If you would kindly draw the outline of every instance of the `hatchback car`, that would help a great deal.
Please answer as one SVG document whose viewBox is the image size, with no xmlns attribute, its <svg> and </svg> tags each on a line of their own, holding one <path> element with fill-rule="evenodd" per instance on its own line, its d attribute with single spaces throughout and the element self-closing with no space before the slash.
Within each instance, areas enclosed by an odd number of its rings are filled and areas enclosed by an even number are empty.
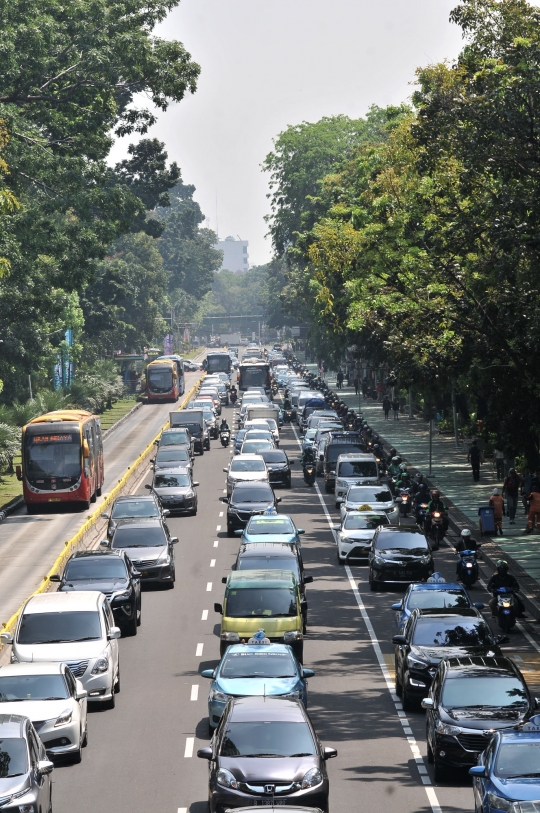
<svg viewBox="0 0 540 813">
<path fill-rule="evenodd" d="M 194 446 L 195 442 L 193 437 L 187 428 L 174 427 L 176 428 L 165 429 L 162 433 L 160 437 L 155 443 L 160 448 L 167 446 L 182 446 L 188 449 L 193 461 L 195 454 Z"/>
<path fill-rule="evenodd" d="M 399 517 L 399 509 L 387 485 L 355 485 L 349 487 L 345 496 L 340 505 L 341 520 L 348 511 L 371 511 L 384 512 L 388 517 L 390 524 L 397 524 Z"/>
<path fill-rule="evenodd" d="M 222 720 L 210 746 L 199 750 L 197 756 L 209 760 L 209 799 L 210 813 L 224 813 L 228 808 L 257 803 L 275 806 L 282 801 L 313 806 L 328 812 L 329 785 L 325 761 L 337 756 L 337 750 L 321 745 L 301 701 L 272 697 L 244 697 L 231 699 L 227 704 Z"/>
<path fill-rule="evenodd" d="M 224 467 L 223 471 L 227 474 L 227 495 L 230 496 L 234 487 L 239 483 L 244 482 L 258 482 L 269 483 L 269 477 L 268 470 L 262 457 L 257 454 L 243 454 L 238 456 L 233 457 L 228 467 Z"/>
<path fill-rule="evenodd" d="M 155 471 L 152 484 L 146 484 L 145 488 L 151 489 L 159 498 L 164 508 L 173 513 L 197 515 L 198 499 L 196 489 L 199 483 L 193 480 L 191 469 L 176 468 L 168 469 L 164 468 Z"/>
<path fill-rule="evenodd" d="M 529 811 L 533 813 L 540 798 L 540 717 L 536 715 L 519 730 L 503 730 L 495 733 L 486 749 L 479 757 L 478 765 L 470 768 L 469 772 L 473 777 L 473 787 L 475 810 L 487 813 L 499 813 L 499 811 Z"/>
<path fill-rule="evenodd" d="M 124 551 L 110 551 L 102 550 L 79 551 L 72 554 L 65 567 L 62 576 L 52 575 L 50 581 L 60 581 L 59 592 L 99 590 L 106 595 L 111 606 L 116 625 L 128 635 L 135 635 L 141 622 L 141 596 L 140 575 Z"/>
<path fill-rule="evenodd" d="M 111 541 L 101 541 L 101 546 L 125 551 L 140 574 L 144 583 L 151 582 L 167 585 L 170 589 L 174 587 L 175 579 L 174 545 L 178 543 L 178 537 L 171 537 L 167 525 L 159 520 L 148 520 L 144 521 L 130 520 L 124 520 L 118 525 Z"/>
<path fill-rule="evenodd" d="M 52 811 L 52 784 L 50 775 L 55 765 L 47 757 L 45 749 L 27 716 L 11 714 L 4 715 L 0 710 L 0 793 L 3 813 L 19 813 L 23 811 Z"/>
<path fill-rule="evenodd" d="M 375 533 L 369 553 L 369 581 L 371 590 L 374 591 L 386 584 L 408 584 L 412 582 L 427 580 L 435 570 L 431 549 L 423 533 L 415 528 L 380 527 Z"/>
<path fill-rule="evenodd" d="M 291 517 L 283 514 L 275 515 L 258 515 L 251 518 L 244 529 L 236 531 L 236 535 L 241 536 L 241 542 L 253 544 L 270 542 L 268 541 L 285 543 L 301 547 L 301 537 L 306 531 L 301 528 L 296 528 L 295 524 Z"/>
<path fill-rule="evenodd" d="M 76 763 L 81 761 L 82 749 L 87 743 L 88 734 L 87 719 L 87 693 L 80 681 L 74 678 L 67 664 L 55 662 L 47 663 L 14 663 L 0 668 L 0 716 L 12 714 L 24 715 L 30 719 L 50 758 L 58 757 L 67 758 Z"/>
<path fill-rule="evenodd" d="M 287 488 L 291 488 L 292 480 L 291 470 L 290 466 L 295 461 L 291 461 L 283 450 L 276 449 L 274 450 L 266 450 L 262 449 L 259 453 L 262 458 L 265 462 L 268 471 L 269 481 L 272 486 L 279 485 Z"/>
<path fill-rule="evenodd" d="M 399 633 L 403 630 L 404 625 L 414 609 L 427 610 L 439 610 L 447 613 L 473 607 L 481 611 L 485 605 L 480 602 L 473 603 L 468 593 L 460 583 L 436 582 L 434 583 L 414 583 L 409 586 L 402 600 L 393 604 L 391 608 L 396 612 L 396 623 Z"/>
<path fill-rule="evenodd" d="M 240 482 L 234 486 L 230 497 L 219 498 L 228 504 L 227 513 L 227 531 L 229 536 L 234 536 L 236 530 L 244 528 L 252 516 L 263 514 L 269 509 L 275 509 L 281 498 L 277 498 L 268 483 L 250 483 Z"/>
<path fill-rule="evenodd" d="M 257 454 L 263 450 L 270 450 L 275 448 L 274 440 L 269 437 L 264 439 L 263 438 L 255 439 L 249 439 L 249 431 L 245 436 L 240 453 L 241 455 L 250 454 Z"/>
<path fill-rule="evenodd" d="M 340 525 L 334 525 L 333 530 L 337 532 L 337 559 L 339 564 L 353 564 L 361 562 L 367 562 L 371 547 L 371 543 L 377 528 L 388 526 L 389 522 L 387 515 L 383 512 L 367 511 L 363 512 L 351 511 L 345 515 Z"/>
<path fill-rule="evenodd" d="M 201 676 L 212 680 L 209 691 L 208 702 L 209 726 L 212 731 L 218 725 L 228 699 L 235 696 L 277 696 L 300 699 L 307 709 L 307 678 L 314 675 L 313 671 L 299 665 L 289 645 L 277 644 L 263 645 L 238 644 L 229 646 L 216 669 L 202 670 Z"/>
<path fill-rule="evenodd" d="M 136 495 L 120 496 L 115 500 L 109 513 L 102 513 L 101 517 L 108 520 L 107 537 L 112 538 L 114 531 L 119 520 L 130 518 L 134 519 L 151 518 L 160 518 L 168 515 L 168 511 L 163 510 L 160 502 L 156 495 L 152 494 L 150 495 Z"/>
<path fill-rule="evenodd" d="M 154 471 L 178 469 L 192 469 L 193 463 L 189 450 L 183 446 L 168 446 L 158 448 L 155 458 L 151 458 L 152 467 Z"/>
<path fill-rule="evenodd" d="M 406 623 L 403 633 L 395 635 L 392 640 L 395 645 L 395 672 L 396 694 L 402 697 L 403 708 L 407 710 L 418 705 L 425 696 L 440 661 L 445 657 L 482 656 L 500 655 L 500 643 L 509 639 L 502 636 L 494 637 L 489 626 L 477 610 L 473 608 L 464 608 L 459 610 L 455 609 L 450 613 L 439 610 L 414 610 Z"/>
<path fill-rule="evenodd" d="M 447 769 L 469 768 L 477 763 L 478 756 L 486 749 L 494 732 L 498 730 L 515 728 L 533 713 L 537 703 L 530 693 L 523 676 L 513 661 L 504 657 L 451 657 L 441 661 L 433 680 L 429 695 L 421 702 L 426 711 L 427 760 L 434 764 L 436 782 L 444 779 Z"/>
</svg>

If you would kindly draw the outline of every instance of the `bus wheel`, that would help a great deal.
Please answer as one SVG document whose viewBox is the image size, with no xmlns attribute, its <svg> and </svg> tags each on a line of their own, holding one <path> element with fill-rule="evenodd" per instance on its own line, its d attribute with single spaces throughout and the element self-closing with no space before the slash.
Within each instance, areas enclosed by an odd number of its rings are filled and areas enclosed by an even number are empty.
<svg viewBox="0 0 540 813">
<path fill-rule="evenodd" d="M 102 487 L 98 487 L 96 490 L 96 494 L 98 497 L 102 496 Z"/>
<path fill-rule="evenodd" d="M 97 498 L 97 490 L 96 490 L 91 497 L 91 500 L 89 500 L 93 503 L 95 503 Z"/>
<path fill-rule="evenodd" d="M 29 504 L 28 503 L 26 507 L 27 511 L 27 514 L 32 515 L 37 513 L 37 506 Z"/>
</svg>

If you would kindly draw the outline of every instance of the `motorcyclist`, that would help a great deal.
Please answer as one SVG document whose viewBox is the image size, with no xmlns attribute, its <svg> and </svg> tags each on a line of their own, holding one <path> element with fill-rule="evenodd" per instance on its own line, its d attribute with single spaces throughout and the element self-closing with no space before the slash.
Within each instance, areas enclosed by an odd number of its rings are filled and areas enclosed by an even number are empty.
<svg viewBox="0 0 540 813">
<path fill-rule="evenodd" d="M 285 397 L 283 401 L 283 409 L 286 410 L 291 410 L 292 408 L 292 406 L 291 401 L 289 397 Z"/>
<path fill-rule="evenodd" d="M 411 487 L 411 478 L 406 466 L 404 463 L 401 463 L 399 467 L 399 473 L 396 480 L 396 490 L 401 488 L 406 489 Z"/>
<path fill-rule="evenodd" d="M 412 480 L 412 491 L 415 496 L 421 487 L 424 483 L 423 476 L 419 471 L 414 476 Z"/>
<path fill-rule="evenodd" d="M 308 465 L 315 463 L 315 456 L 313 448 L 310 446 L 303 449 L 301 459 L 300 461 L 303 468 Z"/>
<path fill-rule="evenodd" d="M 221 422 L 219 430 L 220 434 L 223 432 L 229 431 L 230 433 L 230 427 L 226 419 L 227 418 L 223 418 Z"/>
<path fill-rule="evenodd" d="M 400 473 L 400 459 L 398 456 L 394 456 L 392 459 L 390 464 L 388 468 L 388 472 L 391 477 L 398 477 Z"/>
<path fill-rule="evenodd" d="M 445 504 L 441 498 L 438 490 L 434 489 L 431 493 L 431 499 L 426 510 L 426 517 L 425 521 L 426 535 L 429 535 L 431 531 L 432 521 L 432 513 L 439 512 L 443 514 L 443 537 L 445 536 L 448 529 L 449 521 L 447 515 L 447 510 Z"/>
<path fill-rule="evenodd" d="M 468 528 L 464 528 L 461 532 L 460 537 L 455 546 L 456 555 L 465 550 L 477 551 L 479 549 L 479 545 Z M 456 573 L 459 577 L 460 572 L 461 562 L 459 558 L 456 567 Z"/>
<path fill-rule="evenodd" d="M 396 455 L 397 457 L 397 451 L 393 446 L 390 450 L 387 460 L 389 466 L 392 461 L 392 460 Z"/>
<path fill-rule="evenodd" d="M 492 617 L 496 617 L 497 613 L 497 595 L 496 590 L 502 587 L 512 588 L 515 592 L 519 591 L 519 585 L 517 579 L 509 573 L 509 568 L 506 560 L 501 559 L 496 562 L 496 571 L 491 577 L 488 583 L 487 588 L 489 592 L 493 593 L 493 597 L 490 599 L 489 604 L 492 613 Z M 516 595 L 517 609 L 517 617 L 524 617 L 524 606 L 518 595 Z"/>
</svg>

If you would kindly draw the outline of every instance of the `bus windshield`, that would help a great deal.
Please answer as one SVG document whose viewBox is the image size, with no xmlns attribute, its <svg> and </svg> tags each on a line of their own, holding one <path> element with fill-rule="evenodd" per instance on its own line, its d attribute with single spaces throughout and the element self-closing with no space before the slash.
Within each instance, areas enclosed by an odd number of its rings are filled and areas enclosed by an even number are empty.
<svg viewBox="0 0 540 813">
<path fill-rule="evenodd" d="M 251 387 L 266 387 L 268 383 L 269 375 L 268 367 L 265 365 L 257 366 L 259 365 L 240 365 L 240 389 L 245 390 Z"/>
<path fill-rule="evenodd" d="M 208 373 L 224 372 L 229 373 L 231 370 L 231 361 L 230 356 L 226 353 L 221 353 L 219 354 L 208 354 L 207 359 L 207 369 Z"/>
<path fill-rule="evenodd" d="M 167 393 L 171 391 L 173 383 L 173 378 L 172 367 L 167 365 L 151 366 L 149 365 L 147 369 L 147 381 L 149 390 L 154 393 Z"/>
<path fill-rule="evenodd" d="M 30 477 L 76 477 L 80 476 L 81 468 L 80 439 L 79 434 L 69 432 L 56 434 L 46 433 L 33 435 L 27 432 L 25 436 L 25 454 L 26 474 Z"/>
</svg>

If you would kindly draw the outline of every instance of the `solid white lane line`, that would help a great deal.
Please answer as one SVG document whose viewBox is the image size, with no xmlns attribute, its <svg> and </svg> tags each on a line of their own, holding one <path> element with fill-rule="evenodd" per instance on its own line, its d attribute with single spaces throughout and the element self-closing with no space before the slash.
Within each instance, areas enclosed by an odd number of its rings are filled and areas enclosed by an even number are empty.
<svg viewBox="0 0 540 813">
<path fill-rule="evenodd" d="M 215 567 L 216 561 L 215 559 L 212 559 L 210 563 L 210 567 L 212 568 Z"/>
<path fill-rule="evenodd" d="M 194 744 L 194 737 L 187 737 L 186 740 L 184 756 L 184 758 L 190 758 L 193 756 Z"/>
<path fill-rule="evenodd" d="M 204 621 L 208 620 L 208 610 L 203 610 L 201 620 Z"/>
<path fill-rule="evenodd" d="M 217 525 L 216 530 L 217 532 L 221 531 L 221 525 Z"/>
<path fill-rule="evenodd" d="M 201 657 L 203 653 L 203 649 L 204 645 L 203 643 L 198 643 L 196 649 L 196 657 Z"/>
<path fill-rule="evenodd" d="M 191 688 L 191 693 L 190 700 L 193 701 L 197 701 L 198 699 L 198 693 L 199 687 L 197 684 L 193 684 Z"/>
<path fill-rule="evenodd" d="M 208 582 L 206 587 L 206 591 L 209 592 L 212 590 L 212 582 Z"/>
<path fill-rule="evenodd" d="M 217 541 L 216 539 L 213 544 L 214 547 L 217 548 L 219 543 L 218 539 Z"/>
</svg>

